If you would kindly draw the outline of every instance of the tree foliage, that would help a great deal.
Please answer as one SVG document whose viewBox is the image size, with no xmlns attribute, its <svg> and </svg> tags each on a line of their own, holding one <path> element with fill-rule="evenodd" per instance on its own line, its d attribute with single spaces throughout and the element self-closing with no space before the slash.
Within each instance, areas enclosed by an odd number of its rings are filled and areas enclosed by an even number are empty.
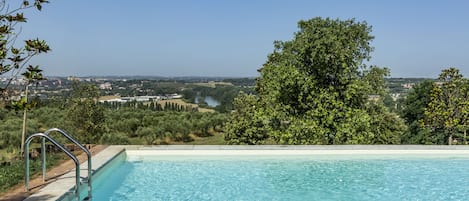
<svg viewBox="0 0 469 201">
<path fill-rule="evenodd" d="M 425 109 L 430 101 L 430 95 L 435 83 L 433 80 L 427 80 L 415 85 L 412 89 L 407 95 L 403 102 L 403 107 L 400 113 L 400 115 L 405 121 L 408 126 L 408 130 L 404 134 L 402 137 L 402 143 L 407 144 L 434 144 L 439 142 L 440 140 L 430 136 L 429 128 L 422 127 L 420 122 L 424 120 L 425 114 Z"/>
<path fill-rule="evenodd" d="M 226 131 L 225 140 L 227 140 L 229 144 L 259 144 L 268 138 L 267 131 L 264 124 L 261 112 L 256 108 L 258 98 L 240 91 L 240 95 L 234 99 L 233 103 L 236 110 L 231 114 L 230 119 L 226 124 Z"/>
<path fill-rule="evenodd" d="M 431 92 L 430 101 L 425 111 L 424 125 L 428 127 L 433 131 L 443 131 L 445 139 L 447 139 L 449 145 L 451 145 L 453 140 L 453 136 L 458 132 L 467 130 L 469 125 L 469 82 L 459 72 L 458 68 L 450 68 L 442 71 L 438 79 L 439 82 L 433 88 Z"/>
<path fill-rule="evenodd" d="M 9 97 L 8 90 L 7 90 L 12 80 L 21 74 L 26 77 L 28 81 L 32 81 L 36 79 L 42 79 L 41 69 L 37 66 L 30 65 L 26 67 L 31 58 L 39 54 L 47 52 L 51 50 L 44 40 L 36 39 L 29 39 L 24 41 L 23 46 L 18 46 L 17 39 L 21 31 L 20 24 L 24 23 L 28 20 L 24 15 L 24 11 L 30 8 L 35 8 L 40 11 L 43 4 L 49 2 L 45 0 L 23 1 L 17 1 L 18 5 L 10 5 L 6 0 L 2 0 L 0 3 L 0 76 L 3 75 L 9 74 L 9 80 L 4 86 L 0 86 L 0 98 L 2 101 L 1 107 L 5 105 L 5 100 Z"/>
<path fill-rule="evenodd" d="M 384 77 L 390 72 L 385 68 L 364 65 L 364 61 L 368 60 L 373 49 L 369 44 L 374 37 L 370 33 L 372 28 L 365 22 L 358 22 L 354 19 L 346 20 L 314 18 L 298 22 L 299 30 L 291 41 L 275 41 L 275 51 L 268 56 L 267 61 L 259 71 L 261 75 L 256 81 L 256 89 L 259 95 L 257 102 L 246 105 L 239 105 L 235 107 L 238 113 L 232 117 L 230 125 L 240 125 L 229 130 L 239 132 L 228 140 L 235 143 L 239 136 L 263 136 L 267 129 L 270 138 L 280 143 L 291 144 L 356 144 L 375 143 L 375 133 L 385 133 L 392 136 L 383 137 L 378 143 L 399 143 L 399 132 L 392 132 L 393 128 L 383 121 L 371 123 L 373 116 L 367 108 L 370 95 L 375 95 L 379 97 L 385 94 L 384 85 Z M 255 116 L 256 124 L 244 124 L 236 120 L 251 119 Z M 241 111 L 252 104 L 252 114 Z M 379 112 L 388 113 L 387 109 L 381 107 Z M 373 124 L 377 124 L 381 127 L 371 129 Z M 239 118 L 238 115 L 246 114 L 246 118 Z M 247 131 L 255 133 L 239 134 Z M 379 101 L 372 104 L 383 104 Z M 246 143 L 244 139 L 238 143 Z M 398 125 L 398 131 L 403 128 Z"/>
<path fill-rule="evenodd" d="M 107 131 L 107 127 L 105 125 L 105 120 L 104 109 L 97 101 L 99 97 L 99 91 L 96 86 L 88 84 L 84 84 L 74 83 L 72 90 L 73 92 L 71 96 L 68 101 L 68 117 L 71 123 L 77 131 L 78 137 L 83 143 L 90 143 L 97 142 L 103 134 Z"/>
</svg>

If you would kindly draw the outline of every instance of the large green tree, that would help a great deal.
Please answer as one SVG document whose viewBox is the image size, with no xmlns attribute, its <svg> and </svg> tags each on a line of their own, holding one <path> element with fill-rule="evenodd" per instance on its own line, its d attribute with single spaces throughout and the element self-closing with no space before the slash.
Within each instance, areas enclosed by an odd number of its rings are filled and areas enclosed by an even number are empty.
<svg viewBox="0 0 469 201">
<path fill-rule="evenodd" d="M 367 104 L 382 104 L 382 100 L 370 103 L 369 97 L 381 97 L 384 93 L 384 78 L 388 73 L 387 69 L 365 65 L 365 61 L 369 59 L 373 47 L 369 45 L 374 37 L 370 33 L 372 28 L 365 22 L 359 22 L 353 19 L 343 20 L 317 17 L 310 20 L 306 20 L 298 22 L 299 30 L 291 41 L 275 41 L 275 51 L 268 56 L 268 60 L 259 71 L 260 75 L 256 83 L 256 89 L 259 95 L 258 100 L 254 107 L 256 116 L 257 124 L 252 126 L 268 129 L 269 137 L 280 143 L 293 144 L 360 144 L 375 143 L 375 133 L 390 133 L 383 131 L 391 129 L 387 125 L 372 129 L 372 115 L 369 109 L 376 109 L 376 107 L 367 108 Z M 381 143 L 399 143 L 399 136 L 389 137 L 382 137 Z M 389 112 L 384 108 L 380 108 L 381 112 Z M 400 135 L 395 132 L 389 132 L 393 135 Z M 385 129 L 379 132 L 373 129 Z M 265 132 L 262 128 L 258 132 Z M 235 107 L 237 111 L 241 107 Z M 250 132 L 255 131 L 251 128 Z M 234 141 L 237 139 L 228 139 Z"/>
<path fill-rule="evenodd" d="M 430 98 L 430 101 L 425 111 L 424 125 L 430 128 L 435 132 L 442 131 L 449 145 L 452 144 L 454 135 L 461 131 L 465 133 L 469 124 L 469 81 L 462 76 L 457 68 L 450 68 L 442 71 L 438 79 L 439 82 L 433 87 Z"/>
</svg>

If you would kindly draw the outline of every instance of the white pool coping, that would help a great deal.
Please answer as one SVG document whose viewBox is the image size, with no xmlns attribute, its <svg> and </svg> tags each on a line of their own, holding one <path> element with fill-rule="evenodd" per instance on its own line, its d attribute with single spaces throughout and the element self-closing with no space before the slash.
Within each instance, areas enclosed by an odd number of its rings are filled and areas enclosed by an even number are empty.
<svg viewBox="0 0 469 201">
<path fill-rule="evenodd" d="M 201 149 L 193 150 L 162 150 L 158 149 L 152 150 L 145 149 L 143 150 L 126 150 L 126 154 L 134 156 L 251 156 L 264 155 L 269 156 L 284 155 L 288 156 L 289 155 L 450 155 L 454 154 L 459 155 L 469 155 L 469 150 L 199 150 Z"/>
<path fill-rule="evenodd" d="M 333 150 L 378 150 L 469 150 L 469 146 L 461 145 L 455 145 L 451 146 L 445 145 L 155 145 L 151 146 L 143 145 L 130 145 L 126 146 L 116 146 L 118 147 L 122 147 L 128 150 Z"/>
<path fill-rule="evenodd" d="M 372 155 L 405 156 L 409 155 L 428 156 L 445 156 L 452 155 L 469 157 L 469 146 L 421 145 L 312 145 L 298 146 L 290 145 L 288 146 L 282 145 L 185 145 L 145 146 L 141 145 L 119 146 L 110 146 L 96 155 L 92 157 L 93 169 L 97 170 L 101 168 L 124 150 L 128 156 L 134 157 L 167 156 L 185 156 L 189 157 L 194 156 L 288 156 L 306 156 L 306 155 L 326 157 L 330 155 L 355 156 Z M 51 183 L 26 199 L 24 201 L 51 200 L 58 200 L 62 196 L 73 189 L 75 182 L 75 172 L 73 168 L 70 172 L 62 176 L 56 181 Z M 87 177 L 87 162 L 81 164 L 81 177 Z M 82 188 L 86 188 L 85 184 Z"/>
</svg>

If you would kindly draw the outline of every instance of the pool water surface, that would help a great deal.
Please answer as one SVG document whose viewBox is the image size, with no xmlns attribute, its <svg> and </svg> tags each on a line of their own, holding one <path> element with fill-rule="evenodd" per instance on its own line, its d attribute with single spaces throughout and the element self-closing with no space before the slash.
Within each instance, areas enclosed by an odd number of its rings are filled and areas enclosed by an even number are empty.
<svg viewBox="0 0 469 201">
<path fill-rule="evenodd" d="M 178 156 L 166 156 L 140 160 L 134 157 L 129 159 L 125 157 L 97 177 L 93 192 L 93 200 L 131 201 L 152 200 L 302 200 L 466 200 L 469 196 L 469 187 L 467 183 L 469 179 L 469 158 L 440 157 L 436 158 L 387 158 L 373 157 L 367 160 L 367 156 L 359 157 L 316 158 L 305 156 L 277 156 L 273 157 L 263 156 L 232 156 L 228 157 L 200 156 L 196 157 Z"/>
</svg>

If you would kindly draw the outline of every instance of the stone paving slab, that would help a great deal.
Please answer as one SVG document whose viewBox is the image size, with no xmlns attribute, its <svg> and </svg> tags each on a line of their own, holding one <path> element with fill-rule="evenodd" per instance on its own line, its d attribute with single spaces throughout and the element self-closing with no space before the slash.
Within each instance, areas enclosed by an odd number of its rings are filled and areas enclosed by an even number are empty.
<svg viewBox="0 0 469 201">
<path fill-rule="evenodd" d="M 469 146 L 463 145 L 455 145 L 451 146 L 445 145 L 156 145 L 152 146 L 136 145 L 131 145 L 127 146 L 119 146 L 129 150 L 469 150 Z"/>
</svg>

